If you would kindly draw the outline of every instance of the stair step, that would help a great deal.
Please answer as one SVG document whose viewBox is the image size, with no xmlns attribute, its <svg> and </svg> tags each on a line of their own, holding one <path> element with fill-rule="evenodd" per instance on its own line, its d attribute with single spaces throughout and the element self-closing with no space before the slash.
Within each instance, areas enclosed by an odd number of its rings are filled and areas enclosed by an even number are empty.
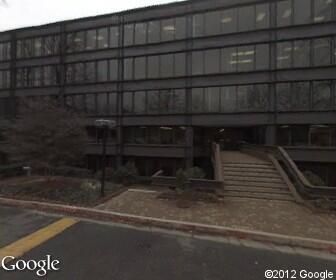
<svg viewBox="0 0 336 280">
<path fill-rule="evenodd" d="M 258 182 L 275 183 L 283 183 L 281 177 L 277 178 L 261 177 L 245 176 L 235 176 L 225 175 L 225 173 L 223 174 L 224 180 L 224 184 L 227 180 L 236 181 L 243 181 Z"/>
<path fill-rule="evenodd" d="M 230 163 L 222 162 L 222 166 L 224 167 L 247 168 L 255 168 L 264 169 L 268 169 L 272 168 L 273 170 L 274 166 L 270 163 L 266 163 L 262 164 L 258 163 Z"/>
<path fill-rule="evenodd" d="M 224 180 L 224 184 L 226 185 L 235 186 L 247 186 L 256 187 L 273 188 L 288 188 L 286 184 L 283 182 L 262 182 L 250 181 L 228 180 Z"/>
<path fill-rule="evenodd" d="M 224 191 L 229 191 L 240 192 L 245 193 L 243 192 L 252 193 L 261 193 L 268 194 L 266 193 L 285 194 L 290 194 L 289 189 L 287 188 L 266 188 L 260 187 L 242 186 L 232 186 L 228 185 L 224 187 Z"/>
<path fill-rule="evenodd" d="M 239 178 L 244 177 L 263 178 L 272 178 L 281 179 L 280 175 L 276 172 L 271 173 L 259 172 L 251 172 L 250 170 L 243 172 L 245 171 L 235 171 L 223 170 L 223 176 L 235 176 Z"/>
<path fill-rule="evenodd" d="M 274 168 L 248 168 L 236 167 L 232 167 L 222 166 L 222 170 L 225 172 L 227 171 L 244 172 L 248 172 L 265 173 L 274 173 L 278 174 L 278 171 Z"/>
<path fill-rule="evenodd" d="M 295 201 L 293 197 L 289 194 L 273 194 L 267 193 L 269 194 L 262 193 L 244 192 L 224 191 L 222 194 L 224 198 L 227 197 L 233 197 L 246 198 L 265 199 L 270 200 L 289 201 Z"/>
</svg>

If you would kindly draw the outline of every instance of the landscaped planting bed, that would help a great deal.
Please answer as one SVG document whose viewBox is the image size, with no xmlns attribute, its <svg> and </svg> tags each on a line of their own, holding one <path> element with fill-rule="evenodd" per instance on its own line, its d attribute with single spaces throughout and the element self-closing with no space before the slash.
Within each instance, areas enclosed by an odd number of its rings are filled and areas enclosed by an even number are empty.
<svg viewBox="0 0 336 280">
<path fill-rule="evenodd" d="M 100 195 L 100 188 L 97 181 L 77 178 L 61 177 L 30 176 L 32 177 L 17 177 L 0 181 L 0 196 L 4 197 L 27 200 L 33 200 L 67 204 L 79 206 L 94 206 L 103 202 L 122 189 L 123 188 L 119 185 L 107 182 L 105 186 L 105 196 L 103 199 Z"/>
</svg>

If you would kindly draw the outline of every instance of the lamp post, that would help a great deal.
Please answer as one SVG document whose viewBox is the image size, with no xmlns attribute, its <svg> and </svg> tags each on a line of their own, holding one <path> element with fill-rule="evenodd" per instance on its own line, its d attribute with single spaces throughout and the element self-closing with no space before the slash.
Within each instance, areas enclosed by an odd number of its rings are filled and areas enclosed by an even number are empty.
<svg viewBox="0 0 336 280">
<path fill-rule="evenodd" d="M 102 170 L 101 181 L 101 196 L 103 197 L 105 194 L 105 177 L 106 157 L 106 145 L 108 137 L 108 133 L 109 129 L 114 128 L 115 128 L 116 124 L 116 122 L 112 120 L 100 119 L 95 121 L 96 126 L 98 129 L 102 129 L 103 133 L 102 142 L 102 146 L 101 165 Z"/>
</svg>

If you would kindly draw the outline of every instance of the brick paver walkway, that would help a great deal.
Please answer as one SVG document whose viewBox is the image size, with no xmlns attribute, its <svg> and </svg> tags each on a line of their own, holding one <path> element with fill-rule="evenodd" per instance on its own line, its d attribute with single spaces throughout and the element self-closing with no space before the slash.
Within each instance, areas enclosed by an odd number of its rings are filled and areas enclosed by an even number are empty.
<svg viewBox="0 0 336 280">
<path fill-rule="evenodd" d="M 176 206 L 176 201 L 172 200 L 164 200 L 156 198 L 159 193 L 133 191 L 127 191 L 98 207 L 101 209 L 150 217 L 160 218 L 224 226 L 242 229 L 252 230 L 318 239 L 336 241 L 336 215 L 320 214 L 313 213 L 308 209 L 293 202 L 287 202 L 256 199 L 236 198 L 227 198 L 220 202 L 214 203 L 196 202 L 190 209 L 181 209 Z"/>
</svg>

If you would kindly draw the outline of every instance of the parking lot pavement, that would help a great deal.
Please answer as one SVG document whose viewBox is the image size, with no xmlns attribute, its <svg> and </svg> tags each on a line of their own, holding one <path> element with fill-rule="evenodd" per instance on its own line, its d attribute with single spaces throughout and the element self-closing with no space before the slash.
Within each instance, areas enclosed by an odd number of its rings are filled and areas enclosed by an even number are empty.
<svg viewBox="0 0 336 280">
<path fill-rule="evenodd" d="M 46 226 L 57 220 L 58 218 L 50 216 L 44 215 L 35 211 L 21 209 L 9 207 L 0 206 L 0 248 L 1 248 L 15 241 L 36 231 L 37 230 Z"/>
<path fill-rule="evenodd" d="M 119 280 L 123 279 L 170 280 L 190 279 L 197 280 L 218 280 L 222 279 L 241 280 L 265 279 L 265 270 L 269 269 L 274 270 L 280 269 L 298 273 L 304 270 L 308 272 L 321 272 L 327 270 L 335 273 L 336 261 L 304 256 L 293 253 L 289 254 L 275 250 L 248 247 L 239 242 L 236 244 L 232 244 L 215 240 L 195 238 L 191 236 L 158 231 L 142 230 L 110 224 L 103 224 L 92 222 L 81 221 L 44 243 L 30 251 L 21 258 L 26 261 L 46 259 L 47 254 L 60 262 L 58 271 L 48 272 L 44 279 L 78 279 L 85 280 L 98 279 L 102 280 L 107 279 Z M 22 280 L 27 279 L 36 279 L 36 271 L 6 272 L 0 270 L 0 279 Z"/>
</svg>

